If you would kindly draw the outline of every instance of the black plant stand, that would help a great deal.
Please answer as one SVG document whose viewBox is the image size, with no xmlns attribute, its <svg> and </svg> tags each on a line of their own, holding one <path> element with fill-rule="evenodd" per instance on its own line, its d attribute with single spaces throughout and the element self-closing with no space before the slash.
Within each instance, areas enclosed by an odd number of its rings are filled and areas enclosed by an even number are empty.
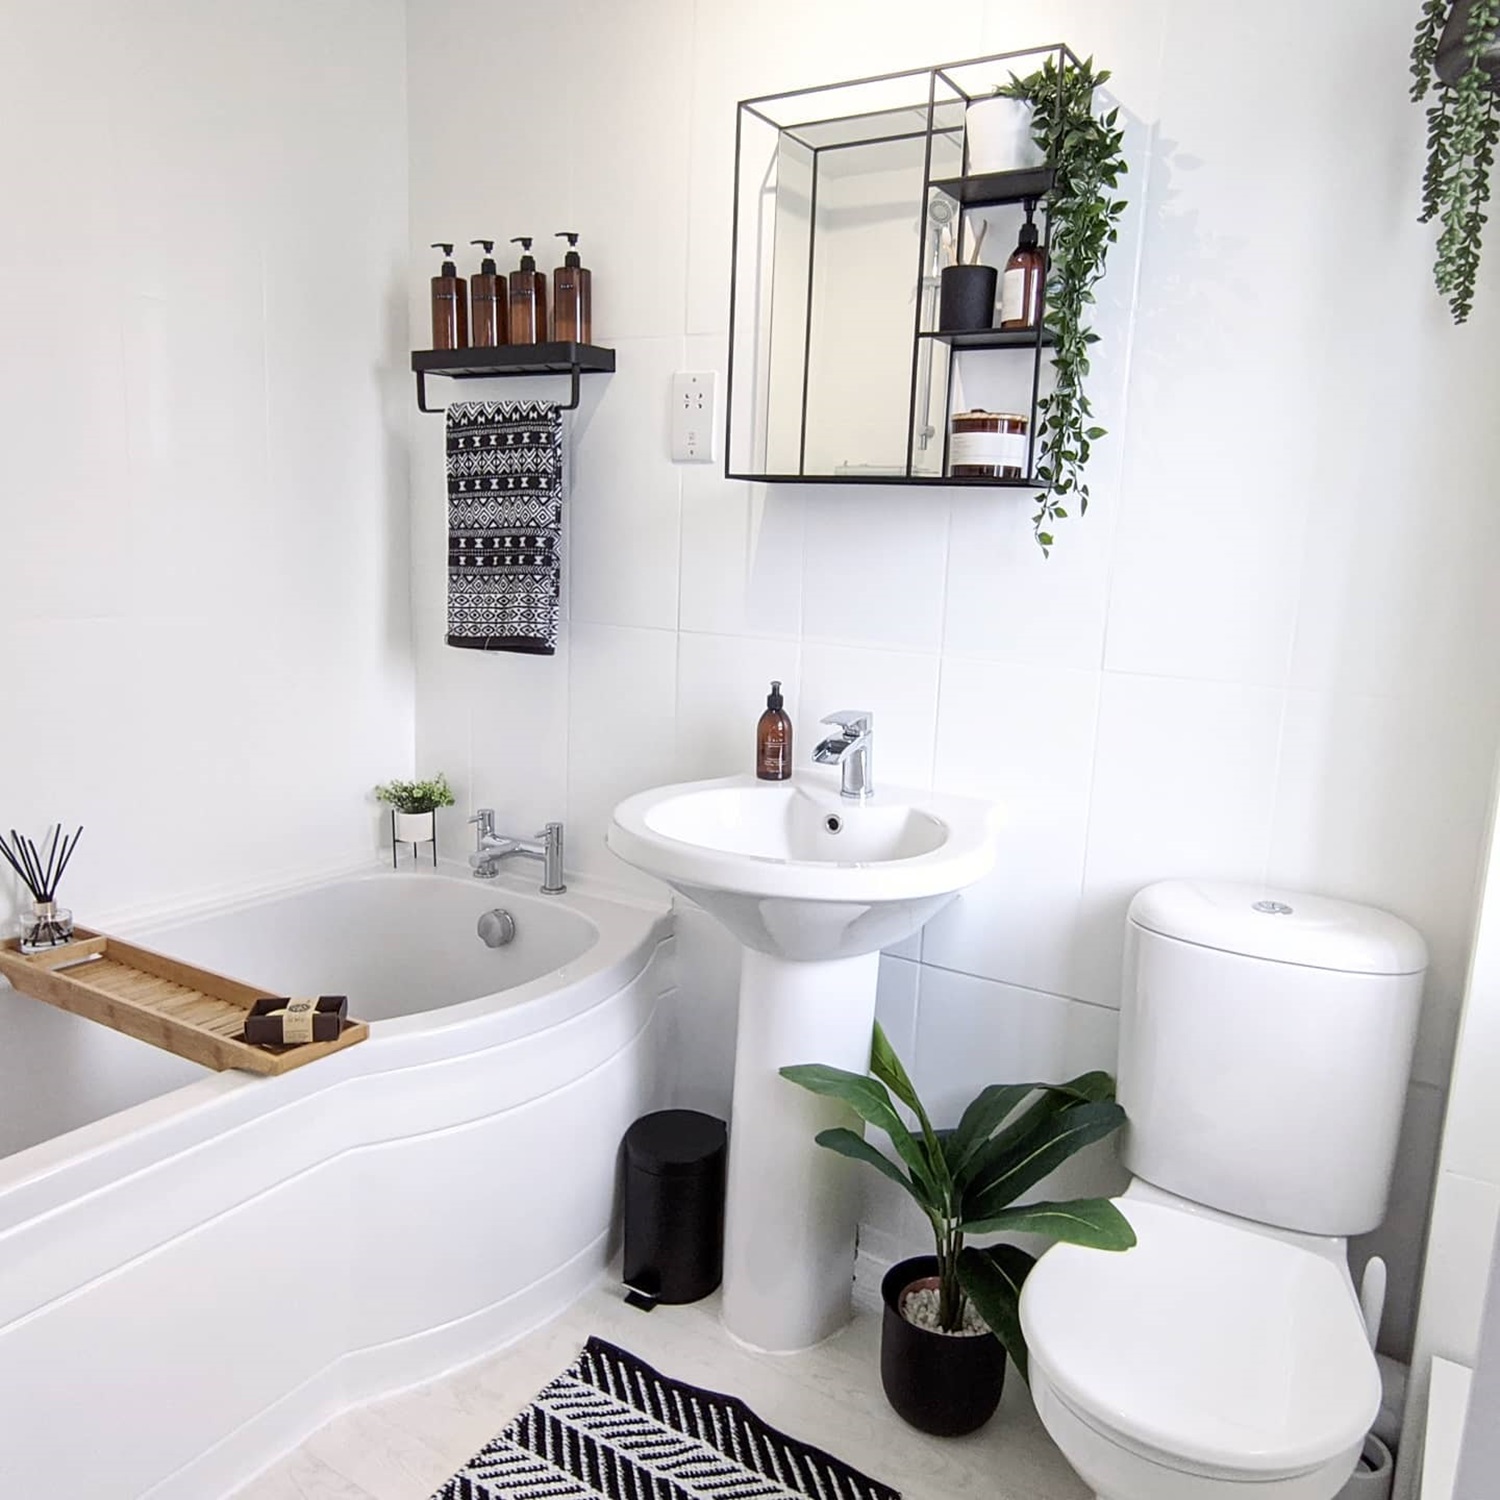
<svg viewBox="0 0 1500 1500">
<path fill-rule="evenodd" d="M 402 843 L 409 843 L 413 851 L 414 864 L 419 862 L 419 848 L 421 842 L 429 842 L 432 850 L 432 864 L 435 869 L 438 862 L 438 855 L 436 837 L 436 822 L 434 817 L 432 839 L 427 841 L 415 841 L 399 840 L 396 836 L 397 820 L 397 812 L 393 809 L 391 813 L 393 868 L 399 868 L 399 848 Z"/>
</svg>

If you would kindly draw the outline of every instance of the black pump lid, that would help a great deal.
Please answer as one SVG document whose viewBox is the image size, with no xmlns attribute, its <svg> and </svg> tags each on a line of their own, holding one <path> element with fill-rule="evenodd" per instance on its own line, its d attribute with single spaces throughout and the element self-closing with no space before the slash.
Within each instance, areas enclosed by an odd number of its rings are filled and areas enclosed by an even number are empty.
<svg viewBox="0 0 1500 1500">
<path fill-rule="evenodd" d="M 1026 221 L 1021 229 L 1018 245 L 1019 249 L 1029 249 L 1036 248 L 1039 244 L 1039 235 L 1033 218 L 1036 204 L 1036 200 L 1028 198 L 1025 202 Z"/>
<path fill-rule="evenodd" d="M 781 711 L 784 706 L 780 680 L 772 680 L 771 689 L 767 699 L 767 708 L 774 711 Z"/>
<path fill-rule="evenodd" d="M 472 245 L 481 245 L 485 253 L 481 262 L 480 275 L 497 275 L 497 266 L 492 256 L 494 241 L 490 239 L 478 239 L 468 242 Z"/>
<path fill-rule="evenodd" d="M 571 268 L 581 268 L 581 259 L 576 247 L 579 237 L 578 232 L 555 232 L 554 237 L 567 238 L 570 247 L 564 258 L 564 266 Z"/>
<path fill-rule="evenodd" d="M 522 244 L 523 250 L 519 269 L 524 272 L 534 272 L 536 268 L 535 258 L 529 253 L 533 242 L 532 237 L 514 237 L 510 242 Z"/>
<path fill-rule="evenodd" d="M 441 277 L 457 277 L 456 267 L 451 258 L 455 246 L 450 242 L 433 242 L 429 248 L 437 248 L 443 251 L 444 257 L 440 273 Z"/>
</svg>

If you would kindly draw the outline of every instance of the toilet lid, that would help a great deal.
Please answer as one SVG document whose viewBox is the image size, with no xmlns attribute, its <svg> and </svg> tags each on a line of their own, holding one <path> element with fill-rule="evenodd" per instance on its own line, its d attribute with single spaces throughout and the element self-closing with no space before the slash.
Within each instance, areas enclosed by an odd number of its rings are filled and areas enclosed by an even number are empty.
<svg viewBox="0 0 1500 1500">
<path fill-rule="evenodd" d="M 1187 1463 L 1264 1478 L 1296 1473 L 1326 1462 L 1360 1441 L 1380 1409 L 1380 1378 L 1357 1305 L 1339 1267 L 1308 1249 L 1190 1212 L 1128 1197 L 1116 1201 L 1138 1234 L 1136 1248 L 1118 1254 L 1057 1245 L 1037 1265 L 1024 1287 L 1020 1317 L 1033 1357 L 1062 1398 L 1089 1422 Z"/>
</svg>

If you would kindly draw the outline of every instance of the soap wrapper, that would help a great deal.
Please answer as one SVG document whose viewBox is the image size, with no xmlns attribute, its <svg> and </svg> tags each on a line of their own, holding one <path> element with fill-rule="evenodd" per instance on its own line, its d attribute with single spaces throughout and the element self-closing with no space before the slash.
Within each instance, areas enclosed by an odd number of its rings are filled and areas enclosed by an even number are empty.
<svg viewBox="0 0 1500 1500">
<path fill-rule="evenodd" d="M 257 1045 L 293 1045 L 337 1040 L 347 1017 L 348 997 L 326 995 L 315 998 L 268 997 L 256 1001 L 245 1017 L 244 1041 Z"/>
</svg>

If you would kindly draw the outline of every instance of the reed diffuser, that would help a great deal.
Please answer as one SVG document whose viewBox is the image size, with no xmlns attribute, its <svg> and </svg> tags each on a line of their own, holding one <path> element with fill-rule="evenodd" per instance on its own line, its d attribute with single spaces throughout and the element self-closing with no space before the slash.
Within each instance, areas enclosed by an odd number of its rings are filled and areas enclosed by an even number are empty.
<svg viewBox="0 0 1500 1500">
<path fill-rule="evenodd" d="M 81 825 L 71 837 L 62 833 L 61 824 L 53 828 L 44 857 L 36 843 L 12 828 L 9 841 L 0 835 L 0 852 L 31 894 L 33 911 L 20 919 L 20 948 L 23 953 L 42 951 L 67 944 L 73 940 L 72 912 L 56 904 L 56 893 L 83 831 Z"/>
</svg>

